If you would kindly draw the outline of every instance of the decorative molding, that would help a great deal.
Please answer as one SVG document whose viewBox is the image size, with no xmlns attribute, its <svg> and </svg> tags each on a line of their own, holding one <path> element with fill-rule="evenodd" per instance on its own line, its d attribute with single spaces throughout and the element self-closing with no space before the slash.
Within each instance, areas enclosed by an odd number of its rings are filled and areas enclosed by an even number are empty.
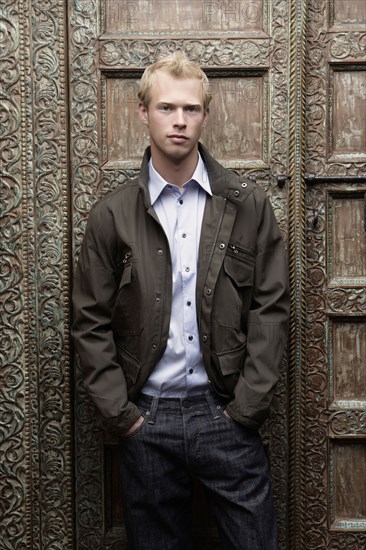
<svg viewBox="0 0 366 550">
<path fill-rule="evenodd" d="M 361 436 L 366 439 L 366 412 L 362 410 L 360 411 L 338 411 L 331 415 L 329 422 L 330 437 L 334 437 Z"/>
<path fill-rule="evenodd" d="M 46 5 L 40 0 L 31 2 L 32 40 L 32 95 L 34 103 L 33 122 L 34 145 L 36 153 L 34 159 L 34 195 L 31 202 L 34 209 L 34 264 L 29 267 L 34 276 L 34 291 L 36 299 L 35 315 L 32 320 L 30 335 L 37 345 L 34 358 L 38 367 L 38 379 L 31 377 L 31 403 L 37 404 L 37 416 L 32 420 L 33 437 L 39 453 L 39 475 L 32 501 L 40 502 L 40 549 L 46 546 L 72 547 L 73 536 L 72 504 L 73 500 L 72 487 L 71 424 L 69 322 L 70 313 L 69 300 L 69 244 L 67 147 L 65 49 L 65 4 L 57 0 L 50 0 Z"/>
<path fill-rule="evenodd" d="M 290 108 L 289 157 L 291 188 L 289 195 L 289 235 L 288 244 L 290 268 L 290 283 L 291 311 L 289 337 L 289 433 L 290 468 L 290 486 L 289 515 L 290 529 L 288 545 L 293 550 L 299 550 L 305 547 L 306 532 L 304 523 L 306 479 L 306 471 L 304 461 L 304 455 L 306 439 L 304 425 L 307 404 L 304 399 L 306 348 L 306 306 L 305 302 L 306 284 L 306 272 L 304 268 L 306 260 L 305 197 L 306 192 L 304 178 L 305 168 L 304 164 L 305 148 L 305 76 L 306 42 L 308 0 L 290 0 L 290 91 L 289 104 Z"/>
<path fill-rule="evenodd" d="M 268 67 L 270 54 L 270 39 L 258 39 L 254 40 L 244 39 L 163 39 L 153 40 L 139 39 L 129 40 L 116 39 L 101 41 L 100 52 L 100 61 L 102 69 L 130 67 L 145 67 L 151 64 L 159 58 L 167 55 L 177 50 L 183 50 L 191 60 L 196 61 L 203 67 L 219 66 L 242 67 Z"/>
<path fill-rule="evenodd" d="M 1 270 L 0 287 L 0 308 L 2 325 L 0 341 L 0 397 L 0 465 L 1 470 L 0 491 L 2 495 L 1 516 L 1 526 L 2 540 L 7 547 L 25 548 L 30 537 L 30 512 L 29 499 L 30 477 L 26 467 L 28 463 L 27 445 L 29 441 L 29 430 L 27 424 L 27 398 L 28 372 L 23 366 L 27 356 L 26 332 L 27 318 L 24 309 L 27 289 L 24 274 L 26 263 L 24 195 L 22 186 L 25 181 L 26 167 L 24 146 L 26 138 L 25 101 L 24 95 L 25 81 L 24 68 L 19 62 L 25 50 L 24 15 L 18 14 L 18 1 L 12 0 L 1 4 L 1 39 L 0 60 L 1 66 L 0 117 L 2 122 L 0 132 L 0 166 L 2 199 L 0 204 L 1 224 L 0 259 Z"/>
<path fill-rule="evenodd" d="M 356 314 L 362 314 L 366 313 L 366 292 L 365 288 L 355 289 L 336 288 L 336 289 L 328 291 L 326 295 L 327 301 L 327 306 L 332 312 L 339 313 L 345 313 L 349 315 Z"/>
<path fill-rule="evenodd" d="M 100 34 L 98 13 L 101 3 L 97 0 L 73 0 L 69 7 L 69 49 L 70 69 L 69 73 L 70 95 L 70 139 L 72 179 L 73 257 L 77 257 L 90 209 L 94 202 L 109 189 L 100 175 L 99 167 L 100 159 L 100 146 L 98 132 L 98 93 L 99 79 L 95 61 L 97 48 L 97 40 Z M 96 426 L 94 408 L 83 386 L 77 361 L 75 367 L 75 394 L 74 411 L 75 427 L 75 490 L 76 538 L 75 543 L 78 550 L 104 550 L 103 468 L 103 442 L 101 432 Z"/>
<path fill-rule="evenodd" d="M 68 202 L 64 36 L 64 4 L 58 0 L 49 1 L 46 8 L 41 1 L 7 0 L 2 5 L 2 111 L 2 143 L 0 151 L 2 171 L 2 227 L 3 231 L 2 252 L 1 306 L 4 325 L 2 346 L 1 455 L 2 480 L 8 479 L 3 495 L 6 506 L 2 534 L 7 548 L 31 548 L 35 550 L 54 545 L 60 548 L 71 548 L 73 536 L 72 521 L 72 485 L 69 348 L 68 339 L 69 293 L 68 258 Z"/>
<path fill-rule="evenodd" d="M 366 60 L 366 33 L 358 32 L 349 32 L 345 33 L 340 33 L 335 36 L 331 35 L 329 39 L 329 54 L 332 59 L 339 61 L 343 61 Z"/>
</svg>

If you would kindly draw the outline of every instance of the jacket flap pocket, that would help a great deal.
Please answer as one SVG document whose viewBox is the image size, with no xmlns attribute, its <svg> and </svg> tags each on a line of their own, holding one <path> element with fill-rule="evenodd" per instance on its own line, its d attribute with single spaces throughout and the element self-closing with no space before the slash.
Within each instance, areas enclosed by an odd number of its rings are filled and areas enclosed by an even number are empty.
<svg viewBox="0 0 366 550">
<path fill-rule="evenodd" d="M 132 272 L 132 263 L 128 263 L 124 268 L 120 282 L 119 286 L 119 290 L 120 289 L 131 282 Z"/>
<path fill-rule="evenodd" d="M 234 281 L 237 286 L 252 286 L 254 278 L 254 263 L 252 259 L 245 260 L 227 255 L 225 256 L 224 263 L 224 269 L 227 275 Z"/>
<path fill-rule="evenodd" d="M 134 385 L 141 369 L 141 363 L 135 357 L 119 344 L 117 344 L 117 349 L 119 360 L 123 370 L 125 377 L 130 380 Z"/>
<path fill-rule="evenodd" d="M 222 374 L 225 376 L 233 374 L 240 372 L 243 364 L 245 354 L 246 342 L 239 347 L 233 350 L 223 352 L 217 354 Z"/>
</svg>

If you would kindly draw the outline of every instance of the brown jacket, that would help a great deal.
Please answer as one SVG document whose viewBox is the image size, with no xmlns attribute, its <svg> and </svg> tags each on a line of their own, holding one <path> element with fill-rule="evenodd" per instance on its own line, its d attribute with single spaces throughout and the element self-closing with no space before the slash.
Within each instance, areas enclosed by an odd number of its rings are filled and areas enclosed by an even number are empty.
<svg viewBox="0 0 366 550">
<path fill-rule="evenodd" d="M 271 206 L 264 192 L 252 182 L 227 171 L 209 155 L 205 148 L 200 145 L 200 151 L 208 172 L 213 196 L 207 196 L 200 241 L 196 291 L 197 316 L 202 353 L 209 380 L 216 391 L 230 399 L 227 410 L 233 418 L 252 428 L 258 428 L 268 415 L 278 375 L 278 369 L 286 342 L 289 305 L 287 264 L 282 240 Z M 126 431 L 139 418 L 140 412 L 133 402 L 166 348 L 171 310 L 172 269 L 168 241 L 151 204 L 147 184 L 150 149 L 146 150 L 139 177 L 126 183 L 97 202 L 91 211 L 75 277 L 73 297 L 74 307 L 73 337 L 80 360 L 85 385 L 97 407 L 103 428 L 117 435 Z"/>
</svg>

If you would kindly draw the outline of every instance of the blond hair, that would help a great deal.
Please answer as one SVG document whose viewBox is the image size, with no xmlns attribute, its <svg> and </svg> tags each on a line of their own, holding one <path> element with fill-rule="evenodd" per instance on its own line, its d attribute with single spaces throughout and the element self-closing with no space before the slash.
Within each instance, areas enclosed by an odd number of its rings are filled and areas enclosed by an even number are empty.
<svg viewBox="0 0 366 550">
<path fill-rule="evenodd" d="M 209 106 L 212 96 L 209 91 L 209 82 L 207 77 L 198 64 L 192 61 L 181 51 L 177 51 L 172 54 L 160 59 L 145 69 L 139 84 L 138 97 L 140 102 L 147 108 L 151 99 L 150 95 L 153 77 L 157 70 L 161 70 L 165 71 L 173 77 L 182 80 L 193 78 L 200 80 L 203 85 L 203 98 L 204 110 L 208 111 Z"/>
</svg>

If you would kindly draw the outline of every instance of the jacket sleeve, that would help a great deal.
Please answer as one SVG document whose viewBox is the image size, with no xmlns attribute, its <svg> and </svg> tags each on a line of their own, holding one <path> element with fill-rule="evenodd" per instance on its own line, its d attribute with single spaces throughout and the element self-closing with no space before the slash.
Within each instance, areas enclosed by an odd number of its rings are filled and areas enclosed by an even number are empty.
<svg viewBox="0 0 366 550">
<path fill-rule="evenodd" d="M 256 189 L 254 193 L 256 206 L 258 214 L 256 253 L 253 292 L 253 296 L 247 324 L 247 343 L 243 369 L 234 390 L 234 399 L 228 404 L 227 412 L 236 420 L 250 428 L 258 429 L 269 414 L 275 388 L 279 375 L 279 367 L 287 341 L 290 298 L 289 300 L 288 266 L 282 238 L 272 208 L 268 199 L 260 189 Z"/>
<path fill-rule="evenodd" d="M 113 332 L 111 326 L 111 318 L 118 287 L 116 268 L 117 247 L 113 219 L 105 209 L 94 208 L 91 212 L 82 246 L 74 279 L 73 298 L 74 318 L 72 332 L 75 347 L 80 359 L 81 371 L 85 386 L 97 409 L 100 427 L 114 435 L 119 435 L 128 430 L 140 415 L 138 408 L 128 398 L 125 377 L 122 369 L 118 362 Z M 103 227 L 103 231 L 99 231 L 99 227 Z"/>
</svg>

